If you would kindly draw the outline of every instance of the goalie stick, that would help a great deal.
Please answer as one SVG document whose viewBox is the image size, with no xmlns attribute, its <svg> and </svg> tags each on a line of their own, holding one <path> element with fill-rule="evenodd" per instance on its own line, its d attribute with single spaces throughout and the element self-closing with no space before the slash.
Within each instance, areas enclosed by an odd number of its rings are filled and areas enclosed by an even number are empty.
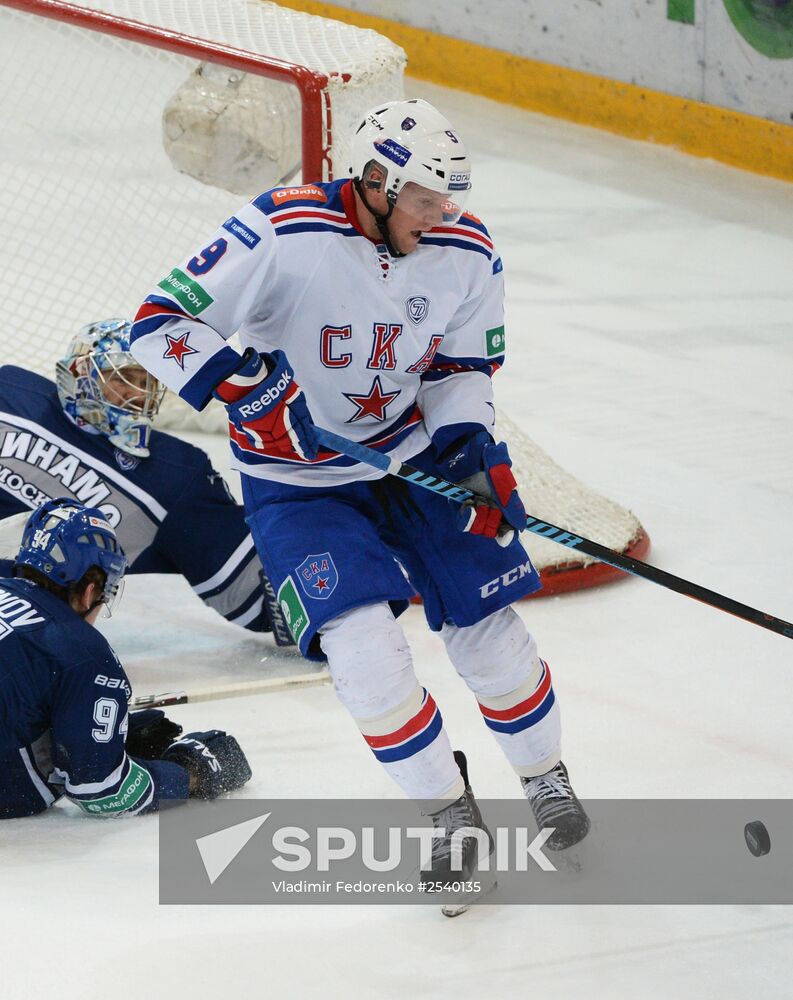
<svg viewBox="0 0 793 1000">
<path fill-rule="evenodd" d="M 526 530 L 587 555 L 632 575 L 638 576 L 786 637 L 793 638 L 793 624 L 679 577 L 627 555 L 616 552 L 607 547 L 533 516 L 527 515 Z M 383 471 L 405 481 L 429 490 L 452 501 L 462 503 L 477 496 L 471 490 L 428 473 L 322 428 L 316 427 L 320 440 L 325 447 Z"/>
<path fill-rule="evenodd" d="M 133 710 L 151 708 L 158 708 L 216 700 L 254 694 L 260 694 L 328 684 L 331 676 L 326 669 L 304 674 L 220 685 L 196 690 L 192 692 L 179 691 L 133 697 L 129 703 L 129 708 Z"/>
</svg>

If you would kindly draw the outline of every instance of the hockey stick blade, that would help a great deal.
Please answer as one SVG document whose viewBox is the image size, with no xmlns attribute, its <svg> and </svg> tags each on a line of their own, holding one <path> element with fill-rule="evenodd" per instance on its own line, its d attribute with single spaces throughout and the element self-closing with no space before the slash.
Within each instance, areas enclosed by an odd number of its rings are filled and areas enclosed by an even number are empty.
<svg viewBox="0 0 793 1000">
<path fill-rule="evenodd" d="M 527 515 L 526 530 L 587 555 L 627 573 L 640 577 L 786 637 L 793 638 L 793 623 L 784 620 L 741 603 L 702 586 L 683 579 L 642 561 L 620 553 L 538 518 Z M 317 431 L 321 442 L 327 448 L 456 502 L 462 503 L 478 495 L 466 488 L 390 458 L 370 448 L 318 427 Z"/>
<path fill-rule="evenodd" d="M 180 691 L 134 697 L 129 704 L 130 709 L 158 708 L 244 696 L 252 694 L 261 694 L 328 684 L 331 677 L 327 670 L 303 674 L 222 685 L 188 692 Z"/>
</svg>

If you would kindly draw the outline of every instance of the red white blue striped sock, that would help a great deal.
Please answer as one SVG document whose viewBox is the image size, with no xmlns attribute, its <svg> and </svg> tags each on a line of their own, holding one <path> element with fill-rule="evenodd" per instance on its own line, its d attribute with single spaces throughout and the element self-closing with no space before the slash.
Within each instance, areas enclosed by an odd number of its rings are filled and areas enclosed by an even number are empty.
<svg viewBox="0 0 793 1000">
<path fill-rule="evenodd" d="M 411 799 L 453 801 L 464 793 L 464 784 L 453 755 L 440 712 L 431 694 L 417 684 L 415 689 L 403 703 L 387 713 L 374 719 L 356 720 L 368 745 L 389 774 Z"/>
<path fill-rule="evenodd" d="M 560 760 L 560 741 L 561 733 L 559 709 L 553 689 L 550 671 L 546 662 L 539 659 L 525 682 L 513 691 L 501 696 L 478 699 L 479 707 L 487 726 L 493 733 L 513 767 L 521 776 L 531 776 L 544 773 Z"/>
</svg>

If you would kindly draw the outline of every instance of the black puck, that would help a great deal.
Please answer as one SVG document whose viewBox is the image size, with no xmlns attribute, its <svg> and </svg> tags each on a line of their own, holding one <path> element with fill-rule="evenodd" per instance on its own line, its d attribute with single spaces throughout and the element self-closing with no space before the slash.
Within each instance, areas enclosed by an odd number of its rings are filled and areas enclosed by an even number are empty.
<svg viewBox="0 0 793 1000">
<path fill-rule="evenodd" d="M 765 826 L 760 820 L 747 823 L 744 829 L 744 837 L 748 848 L 752 855 L 759 857 L 766 855 L 770 852 L 770 838 L 767 830 Z"/>
</svg>

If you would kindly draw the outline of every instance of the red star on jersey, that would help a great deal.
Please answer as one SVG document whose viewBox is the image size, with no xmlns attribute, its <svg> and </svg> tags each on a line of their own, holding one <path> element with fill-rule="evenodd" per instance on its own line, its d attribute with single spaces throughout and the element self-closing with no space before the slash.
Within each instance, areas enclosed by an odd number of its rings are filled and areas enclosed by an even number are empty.
<svg viewBox="0 0 793 1000">
<path fill-rule="evenodd" d="M 176 339 L 169 334 L 165 334 L 168 345 L 163 355 L 163 359 L 173 358 L 182 370 L 184 370 L 184 359 L 188 355 L 200 353 L 186 343 L 190 333 L 186 332 Z"/>
<path fill-rule="evenodd" d="M 352 423 L 369 416 L 379 421 L 385 420 L 387 406 L 401 393 L 401 389 L 388 393 L 384 393 L 380 380 L 380 375 L 375 377 L 368 395 L 343 393 L 357 408 L 357 412 L 345 422 Z"/>
<path fill-rule="evenodd" d="M 319 593 L 323 593 L 328 587 L 328 577 L 323 578 L 318 576 L 313 585 L 318 591 Z"/>
</svg>

